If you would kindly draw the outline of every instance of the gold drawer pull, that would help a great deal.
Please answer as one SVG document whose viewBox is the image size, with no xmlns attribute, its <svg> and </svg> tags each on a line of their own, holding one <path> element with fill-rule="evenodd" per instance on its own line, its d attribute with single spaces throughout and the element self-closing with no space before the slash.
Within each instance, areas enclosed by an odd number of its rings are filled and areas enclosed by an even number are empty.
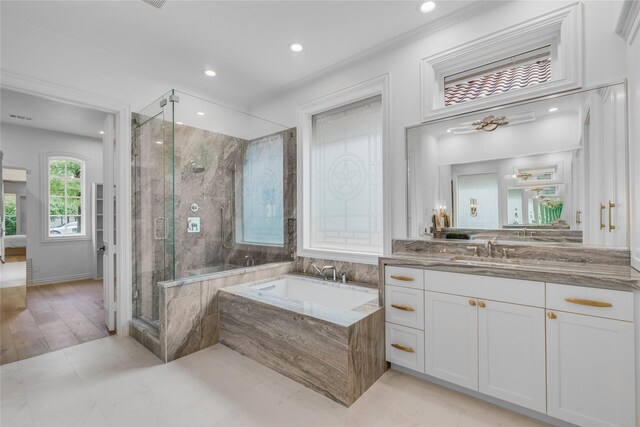
<svg viewBox="0 0 640 427">
<path fill-rule="evenodd" d="M 611 303 L 604 302 L 592 300 L 573 298 L 565 298 L 565 301 L 571 303 L 581 305 L 596 307 L 612 307 Z"/>
<path fill-rule="evenodd" d="M 613 225 L 612 213 L 612 209 L 616 207 L 616 204 L 610 201 L 609 200 L 609 205 L 608 203 L 609 208 L 608 212 L 609 216 L 609 232 L 611 232 L 617 228 L 615 227 L 617 226 Z"/>
<path fill-rule="evenodd" d="M 415 353 L 415 351 L 413 348 L 401 345 L 402 344 L 397 344 L 393 343 L 395 344 L 391 344 L 391 346 L 402 351 L 410 353 Z"/>
<path fill-rule="evenodd" d="M 391 307 L 401 310 L 409 312 L 411 312 L 415 311 L 414 308 L 411 307 L 398 304 L 391 304 Z"/>
<path fill-rule="evenodd" d="M 603 230 L 606 226 L 604 223 L 603 214 L 604 216 L 605 205 L 602 203 L 600 203 L 600 229 Z"/>
<path fill-rule="evenodd" d="M 476 301 L 472 299 L 471 300 L 470 298 L 469 303 L 471 306 L 476 306 Z"/>
<path fill-rule="evenodd" d="M 400 275 L 391 275 L 390 277 L 393 279 L 401 281 L 414 281 L 415 279 L 413 277 Z"/>
<path fill-rule="evenodd" d="M 548 318 L 551 319 L 556 319 L 557 317 L 557 315 L 556 314 L 552 312 L 548 312 L 547 315 Z"/>
<path fill-rule="evenodd" d="M 478 304 L 479 307 L 481 308 L 485 308 L 486 306 L 486 305 L 483 301 L 479 301 Z"/>
</svg>

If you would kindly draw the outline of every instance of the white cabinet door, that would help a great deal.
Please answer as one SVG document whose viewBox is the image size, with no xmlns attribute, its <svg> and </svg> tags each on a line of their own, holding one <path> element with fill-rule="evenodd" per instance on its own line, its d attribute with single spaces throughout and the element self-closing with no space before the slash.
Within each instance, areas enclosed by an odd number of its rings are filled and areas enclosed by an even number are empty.
<svg viewBox="0 0 640 427">
<path fill-rule="evenodd" d="M 472 298 L 427 291 L 425 295 L 425 373 L 434 377 L 475 390 L 478 390 L 477 329 L 477 309 L 476 300 Z"/>
<path fill-rule="evenodd" d="M 548 399 L 547 403 L 549 415 L 575 424 L 594 426 L 635 426 L 635 404 L 634 327 L 633 323 L 554 311 L 547 316 L 547 329 Z"/>
<path fill-rule="evenodd" d="M 478 332 L 479 392 L 537 411 L 544 413 L 546 409 L 545 362 L 545 310 L 540 308 L 483 300 L 478 300 Z"/>
</svg>

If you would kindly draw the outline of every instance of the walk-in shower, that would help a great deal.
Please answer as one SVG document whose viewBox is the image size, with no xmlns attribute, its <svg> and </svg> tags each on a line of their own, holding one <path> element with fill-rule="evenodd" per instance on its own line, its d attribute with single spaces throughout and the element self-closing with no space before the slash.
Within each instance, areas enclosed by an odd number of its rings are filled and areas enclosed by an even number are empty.
<svg viewBox="0 0 640 427">
<path fill-rule="evenodd" d="M 134 295 L 134 317 L 156 326 L 159 319 L 158 283 L 254 265 L 290 260 L 295 246 L 295 178 L 295 133 L 278 124 L 180 92 L 172 90 L 135 115 L 133 119 Z"/>
</svg>

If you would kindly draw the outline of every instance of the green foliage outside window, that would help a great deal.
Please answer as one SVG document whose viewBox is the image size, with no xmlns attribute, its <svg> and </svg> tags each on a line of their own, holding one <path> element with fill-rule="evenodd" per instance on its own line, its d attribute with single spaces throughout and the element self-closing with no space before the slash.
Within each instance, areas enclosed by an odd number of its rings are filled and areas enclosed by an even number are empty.
<svg viewBox="0 0 640 427">
<path fill-rule="evenodd" d="M 49 164 L 49 234 L 53 236 L 64 234 L 81 234 L 82 230 L 81 226 L 82 222 L 82 181 L 83 165 L 81 162 L 68 159 L 51 159 Z"/>
<path fill-rule="evenodd" d="M 16 235 L 17 231 L 17 200 L 15 194 L 3 194 L 4 206 L 4 215 L 3 213 L 4 223 L 5 235 L 9 236 Z"/>
</svg>

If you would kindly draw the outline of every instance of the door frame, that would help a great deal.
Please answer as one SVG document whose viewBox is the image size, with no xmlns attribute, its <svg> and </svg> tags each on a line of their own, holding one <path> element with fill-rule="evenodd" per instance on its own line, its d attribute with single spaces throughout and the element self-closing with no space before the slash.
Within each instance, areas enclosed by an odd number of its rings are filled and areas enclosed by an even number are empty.
<svg viewBox="0 0 640 427">
<path fill-rule="evenodd" d="M 116 216 L 118 223 L 116 234 L 118 245 L 118 254 L 116 266 L 118 274 L 116 290 L 117 305 L 116 324 L 116 331 L 118 335 L 125 336 L 129 334 L 129 323 L 132 317 L 132 293 L 133 287 L 132 272 L 131 167 L 131 109 L 128 102 L 86 91 L 68 87 L 16 73 L 9 72 L 2 70 L 0 74 L 0 87 L 15 91 L 105 112 L 115 115 L 116 128 L 115 132 L 116 146 L 116 152 L 114 158 L 116 169 L 113 180 L 118 183 L 115 193 L 118 201 Z"/>
</svg>

